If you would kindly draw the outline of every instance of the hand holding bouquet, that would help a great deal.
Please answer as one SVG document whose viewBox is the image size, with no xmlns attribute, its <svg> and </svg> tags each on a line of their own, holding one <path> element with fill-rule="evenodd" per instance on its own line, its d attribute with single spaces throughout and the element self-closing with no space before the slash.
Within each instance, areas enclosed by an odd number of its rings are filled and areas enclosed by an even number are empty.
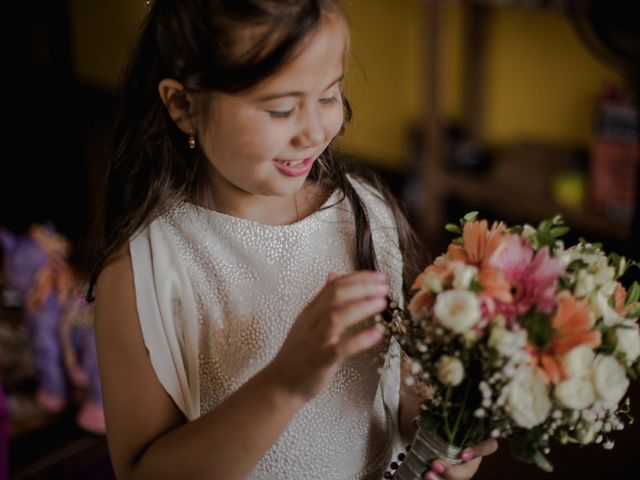
<svg viewBox="0 0 640 480">
<path fill-rule="evenodd" d="M 552 440 L 582 444 L 597 443 L 612 449 L 611 433 L 630 421 L 628 399 L 623 402 L 631 379 L 636 379 L 640 369 L 640 336 L 637 320 L 640 315 L 640 286 L 635 282 L 627 291 L 618 280 L 631 264 L 615 254 L 606 255 L 599 246 L 581 242 L 567 249 L 560 239 L 568 230 L 559 216 L 543 221 L 536 230 L 528 225 L 508 228 L 503 224 L 476 220 L 477 211 L 460 220 L 460 225 L 448 225 L 446 229 L 459 235 L 442 255 L 417 278 L 413 286 L 415 293 L 406 312 L 396 309 L 391 320 L 384 322 L 388 334 L 396 338 L 409 359 L 411 376 L 406 379 L 407 384 L 430 388 L 432 397 L 423 404 L 419 428 L 410 451 L 394 477 L 403 480 L 419 478 L 433 458 L 453 457 L 459 450 L 491 437 L 507 439 L 513 456 L 521 460 L 534 463 L 549 472 L 552 468 L 546 458 Z"/>
</svg>

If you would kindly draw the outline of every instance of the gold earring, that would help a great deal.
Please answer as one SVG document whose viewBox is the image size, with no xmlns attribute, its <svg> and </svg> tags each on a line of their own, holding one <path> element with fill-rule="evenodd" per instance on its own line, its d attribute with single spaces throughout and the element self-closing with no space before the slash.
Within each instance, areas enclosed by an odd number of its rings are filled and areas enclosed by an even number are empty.
<svg viewBox="0 0 640 480">
<path fill-rule="evenodd" d="M 188 143 L 189 149 L 193 150 L 194 149 L 196 148 L 196 140 L 195 133 L 193 132 L 189 135 L 188 139 Z"/>
</svg>

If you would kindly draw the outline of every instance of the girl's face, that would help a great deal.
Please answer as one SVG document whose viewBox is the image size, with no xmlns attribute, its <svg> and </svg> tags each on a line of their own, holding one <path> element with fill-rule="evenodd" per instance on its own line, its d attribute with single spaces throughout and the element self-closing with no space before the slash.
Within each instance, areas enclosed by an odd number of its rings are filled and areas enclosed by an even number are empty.
<svg viewBox="0 0 640 480">
<path fill-rule="evenodd" d="M 227 212 L 246 212 L 255 206 L 276 208 L 292 205 L 292 195 L 301 188 L 313 164 L 341 129 L 343 122 L 343 106 L 340 86 L 343 75 L 343 62 L 347 45 L 347 32 L 344 20 L 335 15 L 324 20 L 318 30 L 310 35 L 298 56 L 282 69 L 250 90 L 237 95 L 217 93 L 212 98 L 209 109 L 202 124 L 197 125 L 200 145 L 211 164 L 210 173 L 215 208 Z"/>
</svg>

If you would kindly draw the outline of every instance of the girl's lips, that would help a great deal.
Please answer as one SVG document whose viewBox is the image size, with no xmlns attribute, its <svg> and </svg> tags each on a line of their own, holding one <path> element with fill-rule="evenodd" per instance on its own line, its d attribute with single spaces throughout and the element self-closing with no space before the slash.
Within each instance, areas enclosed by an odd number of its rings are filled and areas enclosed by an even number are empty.
<svg viewBox="0 0 640 480">
<path fill-rule="evenodd" d="M 311 170 L 314 161 L 314 157 L 306 157 L 302 163 L 296 166 L 287 166 L 285 162 L 280 160 L 274 160 L 275 165 L 278 170 L 282 173 L 287 176 L 293 177 L 297 177 L 305 175 Z"/>
</svg>

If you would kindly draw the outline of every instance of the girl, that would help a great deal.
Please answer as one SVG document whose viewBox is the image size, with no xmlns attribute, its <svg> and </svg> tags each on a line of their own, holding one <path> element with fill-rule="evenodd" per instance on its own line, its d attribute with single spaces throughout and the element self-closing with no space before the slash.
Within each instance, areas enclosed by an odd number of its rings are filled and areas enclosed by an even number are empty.
<svg viewBox="0 0 640 480">
<path fill-rule="evenodd" d="M 157 0 L 152 3 L 122 85 L 122 110 L 115 134 L 115 158 L 108 177 L 105 236 L 91 281 L 90 296 L 95 283 L 97 339 L 109 444 L 116 475 L 121 478 L 320 479 L 381 478 L 394 450 L 393 432 L 398 430 L 400 380 L 397 351 L 378 374 L 385 347 L 370 318 L 387 307 L 387 296 L 401 299 L 403 280 L 401 251 L 411 251 L 408 230 L 389 194 L 345 170 L 328 148 L 350 117 L 349 105 L 341 91 L 349 40 L 345 16 L 336 0 Z M 470 479 L 479 464 L 478 459 L 456 468 L 436 461 L 428 478 Z M 417 409 L 403 401 L 400 416 L 407 425 Z M 493 441 L 470 452 L 478 457 L 495 449 Z"/>
</svg>

